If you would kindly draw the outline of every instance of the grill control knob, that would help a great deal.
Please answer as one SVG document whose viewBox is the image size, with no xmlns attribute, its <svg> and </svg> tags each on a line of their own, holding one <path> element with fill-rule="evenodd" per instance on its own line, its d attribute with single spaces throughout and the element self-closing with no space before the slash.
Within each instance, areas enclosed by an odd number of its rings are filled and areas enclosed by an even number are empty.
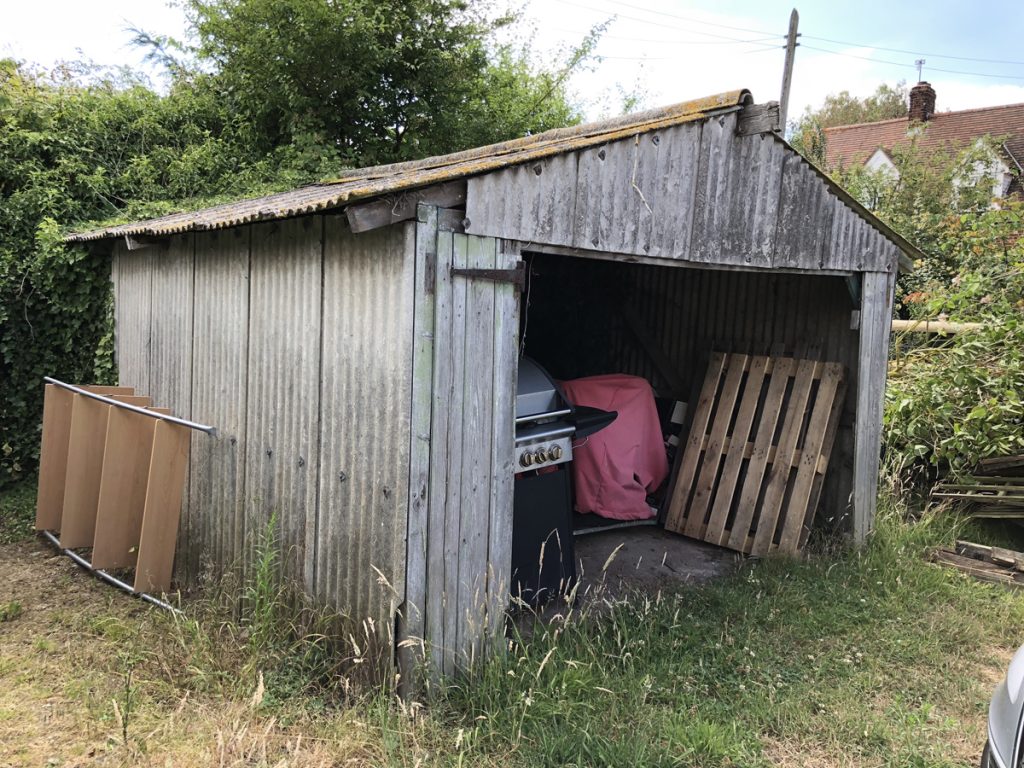
<svg viewBox="0 0 1024 768">
<path fill-rule="evenodd" d="M 528 467 L 532 465 L 534 461 L 534 455 L 528 452 L 524 452 L 520 458 L 520 464 L 525 467 Z"/>
<path fill-rule="evenodd" d="M 553 461 L 557 461 L 561 458 L 563 454 L 563 450 L 561 446 L 555 445 L 550 448 L 548 452 L 549 459 Z"/>
</svg>

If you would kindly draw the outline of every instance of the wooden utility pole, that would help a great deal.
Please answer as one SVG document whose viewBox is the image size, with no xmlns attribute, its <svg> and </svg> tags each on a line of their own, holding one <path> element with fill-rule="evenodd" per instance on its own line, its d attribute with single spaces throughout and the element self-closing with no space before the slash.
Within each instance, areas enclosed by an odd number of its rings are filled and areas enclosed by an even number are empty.
<svg viewBox="0 0 1024 768">
<path fill-rule="evenodd" d="M 792 75 L 795 55 L 795 50 L 797 46 L 799 14 L 795 8 L 791 12 L 787 39 L 785 60 L 779 106 L 779 133 L 785 134 Z"/>
</svg>

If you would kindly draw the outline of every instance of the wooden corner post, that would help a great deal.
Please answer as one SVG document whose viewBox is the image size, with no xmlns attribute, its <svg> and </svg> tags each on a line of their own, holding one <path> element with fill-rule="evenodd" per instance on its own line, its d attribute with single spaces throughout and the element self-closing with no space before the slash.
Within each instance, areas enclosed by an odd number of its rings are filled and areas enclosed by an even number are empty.
<svg viewBox="0 0 1024 768">
<path fill-rule="evenodd" d="M 893 273 L 870 272 L 863 274 L 859 339 L 856 403 L 853 491 L 853 538 L 856 544 L 863 544 L 873 527 L 877 501 L 884 394 L 886 381 L 895 278 Z"/>
</svg>

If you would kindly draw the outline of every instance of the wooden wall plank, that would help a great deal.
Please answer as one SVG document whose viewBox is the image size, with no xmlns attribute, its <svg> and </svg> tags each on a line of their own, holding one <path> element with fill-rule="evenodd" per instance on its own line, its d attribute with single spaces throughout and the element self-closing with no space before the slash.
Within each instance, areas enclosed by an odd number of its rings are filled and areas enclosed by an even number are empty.
<svg viewBox="0 0 1024 768">
<path fill-rule="evenodd" d="M 466 389 L 467 313 L 469 281 L 465 279 L 451 278 L 451 322 L 448 354 L 451 368 L 451 387 L 448 395 L 450 412 L 458 417 L 450 419 L 448 432 L 447 469 L 444 533 L 444 557 L 445 569 L 443 594 L 444 606 L 444 644 L 443 648 L 444 674 L 453 675 L 460 664 L 459 627 L 459 562 L 464 553 L 461 548 L 461 540 L 464 464 L 462 433 Z M 466 268 L 468 264 L 468 239 L 463 235 L 454 235 L 452 263 L 455 268 Z"/>
<path fill-rule="evenodd" d="M 857 246 L 868 237 L 885 237 L 836 195 L 817 171 L 775 134 L 737 135 L 737 114 L 724 114 L 706 120 L 643 133 L 525 165 L 515 166 L 469 179 L 467 190 L 467 233 L 548 245 L 617 252 L 624 256 L 651 257 L 739 267 L 785 267 L 802 270 L 839 269 L 886 271 L 892 255 L 876 244 L 868 251 Z M 838 237 L 848 229 L 858 237 Z"/>
<path fill-rule="evenodd" d="M 493 403 L 492 417 L 491 466 L 494 475 L 491 479 L 490 519 L 487 552 L 487 639 L 499 644 L 504 638 L 505 612 L 509 601 L 510 587 L 514 481 L 514 420 L 519 348 L 519 294 L 510 284 L 496 284 L 495 292 L 493 326 L 494 330 Z M 497 244 L 496 269 L 512 269 L 521 257 L 518 244 L 503 241 Z"/>
<path fill-rule="evenodd" d="M 446 589 L 446 554 L 449 457 L 449 433 L 453 418 L 458 418 L 458 412 L 452 407 L 453 365 L 457 352 L 453 343 L 453 301 L 450 269 L 453 262 L 454 238 L 451 232 L 439 231 L 437 247 L 435 277 L 435 321 L 431 427 L 431 458 L 429 474 L 429 488 L 425 641 L 431 673 L 436 676 L 445 672 L 445 611 L 448 601 Z"/>
<path fill-rule="evenodd" d="M 459 282 L 466 282 L 464 369 L 462 404 L 461 447 L 462 465 L 461 478 L 457 486 L 460 493 L 457 557 L 458 566 L 457 641 L 459 667 L 469 669 L 478 659 L 486 626 L 487 590 L 487 556 L 491 498 L 494 377 L 494 333 L 495 283 L 491 281 L 456 277 L 456 289 Z M 474 269 L 494 269 L 496 257 L 496 240 L 456 235 L 456 255 L 461 258 L 460 241 L 465 241 L 465 266 Z"/>
<path fill-rule="evenodd" d="M 155 426 L 134 584 L 135 590 L 159 595 L 170 591 L 179 519 L 187 469 L 191 434 L 189 428 L 158 420 Z"/>
<path fill-rule="evenodd" d="M 401 693 L 407 697 L 421 684 L 416 678 L 419 667 L 425 660 L 428 554 L 430 480 L 432 448 L 431 419 L 434 366 L 435 308 L 438 231 L 438 207 L 422 204 L 418 207 L 415 234 L 415 280 L 413 316 L 412 396 L 410 420 L 409 475 L 405 591 L 398 641 L 398 657 Z"/>
<path fill-rule="evenodd" d="M 137 559 L 156 419 L 119 408 L 110 408 L 108 418 L 91 559 L 93 567 L 105 569 L 134 567 Z"/>
</svg>

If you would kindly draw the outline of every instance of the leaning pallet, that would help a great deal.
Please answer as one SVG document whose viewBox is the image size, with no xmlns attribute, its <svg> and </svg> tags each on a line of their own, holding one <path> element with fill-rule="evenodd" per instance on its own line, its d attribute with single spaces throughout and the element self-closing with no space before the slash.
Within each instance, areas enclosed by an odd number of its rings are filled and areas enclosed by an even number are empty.
<svg viewBox="0 0 1024 768">
<path fill-rule="evenodd" d="M 803 547 L 819 499 L 845 396 L 844 368 L 840 364 L 813 360 L 728 353 L 712 354 L 670 495 L 665 528 L 685 535 L 759 557 L 775 551 L 794 554 Z"/>
</svg>

